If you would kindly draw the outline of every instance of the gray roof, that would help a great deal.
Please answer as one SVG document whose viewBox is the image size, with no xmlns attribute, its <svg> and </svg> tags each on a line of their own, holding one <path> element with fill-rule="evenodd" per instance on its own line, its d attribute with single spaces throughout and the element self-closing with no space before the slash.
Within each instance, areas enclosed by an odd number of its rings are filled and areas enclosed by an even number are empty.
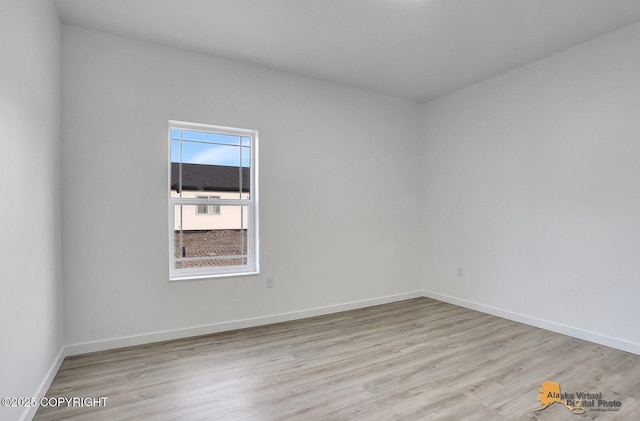
<svg viewBox="0 0 640 421">
<path fill-rule="evenodd" d="M 212 165 L 192 164 L 182 163 L 182 190 L 193 191 L 240 191 L 240 167 Z M 179 177 L 179 163 L 171 162 L 171 189 L 178 191 Z M 242 192 L 250 192 L 250 169 L 246 167 L 242 167 Z"/>
</svg>

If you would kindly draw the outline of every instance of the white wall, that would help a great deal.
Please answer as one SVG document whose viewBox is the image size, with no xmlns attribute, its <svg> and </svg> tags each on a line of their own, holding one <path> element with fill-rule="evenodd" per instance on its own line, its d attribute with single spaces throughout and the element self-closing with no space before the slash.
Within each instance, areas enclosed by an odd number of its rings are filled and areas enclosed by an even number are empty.
<svg viewBox="0 0 640 421">
<path fill-rule="evenodd" d="M 0 17 L 0 117 L 2 158 L 0 168 L 0 177 L 3 181 L 1 196 L 0 218 L 3 222 L 0 258 L 2 273 L 0 284 L 0 397 L 32 397 L 39 393 L 51 369 L 57 368 L 58 356 L 62 348 L 62 312 L 60 203 L 60 23 L 55 10 L 49 1 L 35 0 L 9 0 L 3 2 Z M 24 408 L 0 408 L 0 420 L 19 419 L 23 414 Z"/>
<path fill-rule="evenodd" d="M 414 231 L 418 218 L 419 155 L 411 153 L 419 148 L 421 106 L 345 87 L 83 29 L 63 26 L 63 206 L 66 342 L 71 345 L 240 320 L 413 292 L 420 290 L 416 250 L 420 240 Z M 261 276 L 168 283 L 167 180 L 167 124 L 170 119 L 253 129 L 260 131 L 260 196 Z M 274 275 L 276 288 L 265 289 L 265 274 Z M 72 348 L 72 352 L 87 350 L 86 346 Z"/>
<path fill-rule="evenodd" d="M 640 23 L 629 27 L 429 103 L 424 108 L 424 201 L 424 286 L 427 294 L 640 353 L 640 305 L 640 110 Z M 464 277 L 456 276 L 457 265 L 464 266 Z"/>
</svg>

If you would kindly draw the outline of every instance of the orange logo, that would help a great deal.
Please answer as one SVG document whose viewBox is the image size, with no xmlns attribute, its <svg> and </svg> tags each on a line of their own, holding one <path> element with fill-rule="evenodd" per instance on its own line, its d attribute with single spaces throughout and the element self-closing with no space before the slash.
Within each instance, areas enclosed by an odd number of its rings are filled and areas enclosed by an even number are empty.
<svg viewBox="0 0 640 421">
<path fill-rule="evenodd" d="M 586 411 L 584 407 L 582 407 L 582 401 L 579 399 L 575 400 L 571 400 L 571 406 L 566 398 L 564 400 L 561 392 L 559 383 L 549 381 L 545 381 L 539 390 L 540 394 L 538 399 L 542 405 L 541 407 L 534 410 L 534 412 L 546 409 L 546 408 L 555 403 L 559 403 L 567 407 L 573 414 L 582 414 Z"/>
</svg>

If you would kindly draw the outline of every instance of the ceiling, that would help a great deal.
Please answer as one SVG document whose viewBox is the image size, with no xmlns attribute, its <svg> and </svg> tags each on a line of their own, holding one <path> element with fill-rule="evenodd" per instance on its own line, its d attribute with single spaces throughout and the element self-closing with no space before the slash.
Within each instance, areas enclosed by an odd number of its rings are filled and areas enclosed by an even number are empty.
<svg viewBox="0 0 640 421">
<path fill-rule="evenodd" d="M 423 102 L 510 70 L 640 20 L 640 0 L 53 0 L 64 23 L 76 25 L 244 62 L 360 88 L 396 97 Z"/>
</svg>

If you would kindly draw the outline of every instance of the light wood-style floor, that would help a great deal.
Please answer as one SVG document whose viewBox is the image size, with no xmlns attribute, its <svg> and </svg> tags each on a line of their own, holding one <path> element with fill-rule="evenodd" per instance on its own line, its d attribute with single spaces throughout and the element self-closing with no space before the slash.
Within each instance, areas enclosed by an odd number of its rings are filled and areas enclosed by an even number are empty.
<svg viewBox="0 0 640 421">
<path fill-rule="evenodd" d="M 417 299 L 279 324 L 71 357 L 65 360 L 46 397 L 107 397 L 106 406 L 98 408 L 77 407 L 39 408 L 35 420 L 323 420 L 578 420 L 582 419 L 623 420 L 640 419 L 640 356 L 616 350 L 426 298 Z M 587 412 L 582 415 L 573 414 L 563 405 L 556 403 L 539 412 L 538 389 L 547 380 L 559 383 L 563 392 L 601 392 L 604 399 L 621 401 L 619 412 Z"/>
</svg>

